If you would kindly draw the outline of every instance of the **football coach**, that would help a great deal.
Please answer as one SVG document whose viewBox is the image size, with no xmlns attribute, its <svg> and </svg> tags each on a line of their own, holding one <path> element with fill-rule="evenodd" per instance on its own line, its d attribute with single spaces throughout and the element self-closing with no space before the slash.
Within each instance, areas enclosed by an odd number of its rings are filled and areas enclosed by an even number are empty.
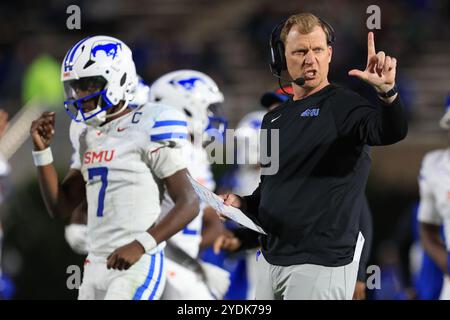
<svg viewBox="0 0 450 320">
<path fill-rule="evenodd" d="M 238 207 L 253 220 L 260 224 L 268 234 L 260 237 L 262 255 L 258 257 L 256 299 L 351 299 L 355 288 L 362 241 L 359 235 L 359 220 L 364 202 L 364 194 L 370 166 L 369 146 L 391 145 L 403 139 L 407 134 L 407 118 L 395 84 L 397 60 L 381 51 L 376 53 L 373 33 L 369 32 L 367 42 L 367 64 L 365 70 L 352 70 L 347 73 L 364 81 L 373 87 L 379 98 L 379 105 L 373 105 L 353 91 L 330 84 L 328 74 L 333 52 L 334 31 L 330 25 L 313 14 L 301 13 L 292 16 L 273 30 L 270 42 L 272 53 L 271 68 L 279 78 L 282 71 L 286 71 L 292 80 L 293 96 L 279 107 L 267 113 L 263 120 L 262 129 L 279 131 L 279 171 L 274 175 L 261 175 L 261 182 L 252 195 L 243 197 L 232 194 L 221 195 L 227 205 Z"/>
</svg>

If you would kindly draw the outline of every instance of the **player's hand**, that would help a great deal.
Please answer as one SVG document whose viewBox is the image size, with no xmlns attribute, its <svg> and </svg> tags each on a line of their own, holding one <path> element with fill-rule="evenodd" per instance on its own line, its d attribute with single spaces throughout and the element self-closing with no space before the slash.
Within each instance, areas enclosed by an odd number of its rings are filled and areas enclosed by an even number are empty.
<svg viewBox="0 0 450 320">
<path fill-rule="evenodd" d="M 144 249 L 138 241 L 134 240 L 134 241 L 128 244 L 118 248 L 112 253 L 108 256 L 107 261 L 107 269 L 127 270 L 128 269 L 141 258 L 144 253 Z"/>
<path fill-rule="evenodd" d="M 353 300 L 365 300 L 366 298 L 366 287 L 365 282 L 361 281 L 357 281 L 356 283 L 355 290 L 353 296 Z"/>
<path fill-rule="evenodd" d="M 6 130 L 8 123 L 8 113 L 5 111 L 0 109 L 0 138 L 3 137 L 4 134 Z"/>
<path fill-rule="evenodd" d="M 44 112 L 37 120 L 33 121 L 30 129 L 30 133 L 34 146 L 34 151 L 41 151 L 49 147 L 52 139 L 54 135 L 55 119 L 55 112 Z"/>
<path fill-rule="evenodd" d="M 397 62 L 396 58 L 388 56 L 382 51 L 375 53 L 374 34 L 370 31 L 368 34 L 368 46 L 367 65 L 364 71 L 353 69 L 347 73 L 351 76 L 355 76 L 373 86 L 378 93 L 385 93 L 394 87 L 395 83 L 396 70 Z"/>
<path fill-rule="evenodd" d="M 240 197 L 234 194 L 223 194 L 218 196 L 223 199 L 225 205 L 230 206 L 230 205 L 234 207 L 239 208 L 241 207 L 242 202 Z"/>
<path fill-rule="evenodd" d="M 220 250 L 223 249 L 227 251 L 233 252 L 238 250 L 241 246 L 242 244 L 240 240 L 230 231 L 228 230 L 224 230 L 224 231 L 215 241 L 213 245 L 213 249 L 215 254 L 219 254 Z"/>
</svg>

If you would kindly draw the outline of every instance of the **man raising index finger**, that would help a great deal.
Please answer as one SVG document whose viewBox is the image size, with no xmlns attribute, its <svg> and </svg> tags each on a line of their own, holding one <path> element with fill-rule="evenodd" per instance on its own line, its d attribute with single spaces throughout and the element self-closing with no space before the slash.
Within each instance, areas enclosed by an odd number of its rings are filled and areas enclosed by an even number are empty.
<svg viewBox="0 0 450 320">
<path fill-rule="evenodd" d="M 226 204 L 238 206 L 268 233 L 260 238 L 262 253 L 257 262 L 258 267 L 256 299 L 352 299 L 358 271 L 358 264 L 364 240 L 359 236 L 359 219 L 364 203 L 364 192 L 370 167 L 369 146 L 388 145 L 404 139 L 407 133 L 406 115 L 395 87 L 396 60 L 387 56 L 384 52 L 375 53 L 373 34 L 368 34 L 368 56 L 366 70 L 350 70 L 349 75 L 356 76 L 373 86 L 380 98 L 377 107 L 351 90 L 330 84 L 328 74 L 333 52 L 334 30 L 327 22 L 310 13 L 300 13 L 292 16 L 273 30 L 271 38 L 273 58 L 271 65 L 279 78 L 282 71 L 287 71 L 292 80 L 293 97 L 265 115 L 261 129 L 279 130 L 279 170 L 274 175 L 265 174 L 263 164 L 260 184 L 252 195 L 240 198 L 236 195 L 225 195 Z"/>
</svg>

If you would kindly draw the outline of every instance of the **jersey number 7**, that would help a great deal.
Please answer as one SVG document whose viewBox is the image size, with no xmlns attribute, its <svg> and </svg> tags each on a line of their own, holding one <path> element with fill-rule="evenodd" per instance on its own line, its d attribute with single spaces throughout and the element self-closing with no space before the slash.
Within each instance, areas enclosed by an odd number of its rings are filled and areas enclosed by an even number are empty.
<svg viewBox="0 0 450 320">
<path fill-rule="evenodd" d="M 107 177 L 108 173 L 108 168 L 106 167 L 97 167 L 95 168 L 90 168 L 88 169 L 89 181 L 91 181 L 94 177 L 99 176 L 101 177 L 101 181 L 102 185 L 101 185 L 98 199 L 97 216 L 101 217 L 102 215 L 103 217 L 104 202 L 105 194 L 108 183 Z"/>
</svg>

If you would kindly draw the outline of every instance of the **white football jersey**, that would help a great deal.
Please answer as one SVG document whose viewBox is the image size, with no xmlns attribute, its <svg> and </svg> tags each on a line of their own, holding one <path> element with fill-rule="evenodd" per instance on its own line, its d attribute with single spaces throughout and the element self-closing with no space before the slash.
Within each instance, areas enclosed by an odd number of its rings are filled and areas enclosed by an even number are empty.
<svg viewBox="0 0 450 320">
<path fill-rule="evenodd" d="M 72 122 L 70 136 L 74 151 L 70 168 L 80 170 L 86 183 L 88 210 L 87 236 L 88 252 L 99 256 L 108 255 L 115 249 L 132 241 L 141 233 L 154 224 L 160 213 L 161 185 L 159 180 L 165 178 L 186 167 L 179 149 L 168 147 L 167 141 L 176 141 L 172 145 L 185 140 L 187 136 L 187 125 L 184 115 L 172 108 L 148 103 L 121 117 L 107 123 L 99 128 Z"/>
<path fill-rule="evenodd" d="M 182 152 L 184 160 L 187 161 L 187 167 L 189 172 L 193 179 L 200 183 L 209 189 L 214 191 L 215 184 L 206 152 L 202 147 L 196 147 L 190 143 L 185 143 L 182 148 Z M 185 251 L 187 253 L 193 258 L 197 258 L 199 251 L 199 246 L 202 238 L 201 234 L 202 228 L 204 203 L 200 203 L 200 212 L 185 228 L 170 238 L 169 242 L 174 244 Z M 162 216 L 168 213 L 174 204 L 166 191 L 162 204 Z"/>
<path fill-rule="evenodd" d="M 258 186 L 260 181 L 261 171 L 259 167 L 246 165 L 240 165 L 236 171 L 234 178 L 235 184 L 232 189 L 232 192 L 238 195 L 243 196 L 251 195 Z M 246 251 L 246 265 L 247 287 L 247 293 L 246 295 L 248 300 L 254 300 L 255 296 L 257 279 L 257 268 L 256 249 L 250 249 Z"/>
<path fill-rule="evenodd" d="M 446 241 L 447 250 L 450 251 L 450 149 L 442 149 L 430 152 L 426 154 L 423 160 L 419 177 L 420 197 L 420 204 L 418 216 L 418 220 L 422 222 L 439 225 L 443 224 Z"/>
</svg>

